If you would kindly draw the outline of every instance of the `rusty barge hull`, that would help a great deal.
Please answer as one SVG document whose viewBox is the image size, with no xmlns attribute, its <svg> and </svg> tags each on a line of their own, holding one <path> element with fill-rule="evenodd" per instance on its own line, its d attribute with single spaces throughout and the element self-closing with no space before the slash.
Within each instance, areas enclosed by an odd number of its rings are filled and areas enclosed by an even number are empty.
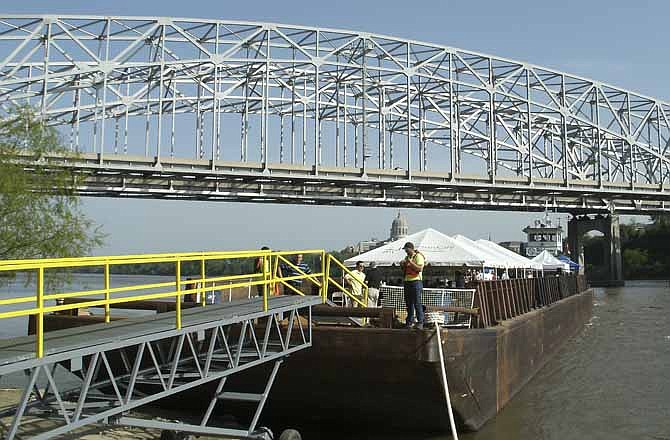
<svg viewBox="0 0 670 440">
<path fill-rule="evenodd" d="M 318 326 L 313 328 L 313 346 L 288 358 L 280 370 L 263 414 L 262 423 L 275 429 L 286 427 L 308 430 L 325 426 L 341 426 L 346 421 L 346 428 L 359 431 L 367 429 L 400 431 L 449 432 L 449 425 L 442 385 L 437 340 L 434 330 L 419 330 Z M 592 290 L 585 291 L 501 322 L 494 327 L 470 329 L 442 329 L 442 338 L 452 404 L 459 430 L 478 430 L 501 410 L 567 341 L 582 330 L 592 315 Z M 215 389 L 197 388 L 177 399 L 163 401 L 161 405 L 182 412 L 201 414 Z M 262 368 L 256 368 L 231 378 L 226 385 L 227 391 L 260 392 L 268 373 Z M 49 330 L 99 322 L 100 318 L 76 316 L 46 315 L 45 324 Z M 220 416 L 233 414 L 241 421 L 250 414 L 244 404 L 236 401 L 235 405 L 220 405 Z M 112 360 L 114 370 L 123 369 L 120 360 Z"/>
<path fill-rule="evenodd" d="M 374 426 L 385 429 L 436 432 L 448 432 L 449 428 L 441 377 L 436 335 L 434 331 L 364 328 L 314 327 L 313 347 L 289 358 L 282 368 L 270 395 L 264 417 L 271 427 L 289 422 L 292 427 L 341 425 L 345 419 L 348 427 L 357 429 Z M 502 322 L 498 326 L 482 329 L 441 330 L 452 404 L 460 430 L 478 430 L 501 410 L 566 342 L 582 330 L 592 315 L 592 291 L 588 290 L 550 305 Z M 251 372 L 230 382 L 231 386 L 246 389 L 259 381 L 261 372 Z"/>
</svg>

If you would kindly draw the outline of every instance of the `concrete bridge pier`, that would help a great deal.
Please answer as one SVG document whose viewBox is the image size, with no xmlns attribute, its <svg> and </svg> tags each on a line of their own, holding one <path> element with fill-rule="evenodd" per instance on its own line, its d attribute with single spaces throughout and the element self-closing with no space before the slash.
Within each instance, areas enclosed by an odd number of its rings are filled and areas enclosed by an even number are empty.
<svg viewBox="0 0 670 440">
<path fill-rule="evenodd" d="M 603 265 L 600 270 L 585 274 L 592 286 L 620 286 L 624 284 L 621 251 L 621 245 L 618 214 L 603 215 L 574 215 L 568 223 L 568 241 L 571 258 L 580 265 L 580 273 L 584 273 L 585 266 L 584 249 L 584 235 L 591 231 L 600 231 L 604 236 L 605 244 L 603 252 Z"/>
</svg>

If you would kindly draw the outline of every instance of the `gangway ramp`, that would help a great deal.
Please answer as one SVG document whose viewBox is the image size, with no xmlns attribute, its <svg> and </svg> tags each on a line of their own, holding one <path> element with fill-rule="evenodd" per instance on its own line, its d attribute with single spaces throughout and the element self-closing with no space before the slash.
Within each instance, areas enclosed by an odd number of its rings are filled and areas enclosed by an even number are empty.
<svg viewBox="0 0 670 440">
<path fill-rule="evenodd" d="M 41 359 L 34 356 L 34 337 L 23 337 L 0 342 L 0 376 L 23 371 L 29 376 L 18 406 L 5 412 L 15 412 L 13 421 L 4 438 L 13 439 L 18 434 L 22 419 L 30 415 L 57 420 L 59 424 L 33 437 L 37 439 L 53 437 L 93 423 L 118 423 L 168 429 L 207 434 L 253 437 L 261 410 L 281 362 L 287 355 L 311 346 L 311 307 L 321 302 L 320 297 L 298 296 L 277 296 L 268 299 L 268 311 L 263 311 L 262 298 L 236 301 L 228 304 L 183 310 L 182 329 L 174 329 L 174 312 L 50 332 L 45 334 L 45 353 Z M 275 366 L 262 394 L 257 396 L 258 408 L 247 430 L 219 428 L 207 426 L 217 401 L 227 395 L 222 391 L 228 376 L 266 362 L 274 362 Z M 217 392 L 210 399 L 209 408 L 198 425 L 141 420 L 124 416 L 127 412 L 156 401 L 213 381 L 218 381 Z"/>
<path fill-rule="evenodd" d="M 256 427 L 282 361 L 291 354 L 312 345 L 312 306 L 328 302 L 329 282 L 337 289 L 342 287 L 330 271 L 330 266 L 342 264 L 323 250 L 282 251 L 256 250 L 30 260 L 0 261 L 0 272 L 7 278 L 30 273 L 35 290 L 33 295 L 4 294 L 0 299 L 0 319 L 32 316 L 36 335 L 0 340 L 0 376 L 22 384 L 22 395 L 16 405 L 0 411 L 0 437 L 11 440 L 18 438 L 52 438 L 91 424 L 139 426 L 198 434 L 261 439 L 265 434 Z M 174 422 L 136 418 L 142 407 L 202 386 L 205 408 L 196 423 L 191 420 Z M 52 313 L 71 313 L 74 309 L 104 308 L 104 323 L 46 332 L 45 317 Z M 55 271 L 75 271 L 81 268 L 98 273 L 98 285 L 85 291 L 64 292 L 46 282 Z M 165 281 L 129 285 L 121 283 L 115 274 L 131 265 L 147 265 L 171 268 L 172 276 Z M 262 364 L 273 364 L 266 381 L 257 384 L 253 393 L 231 388 L 225 381 L 234 374 Z M 115 320 L 116 306 L 127 307 L 145 301 L 172 301 L 174 311 L 153 315 Z M 222 426 L 221 401 L 254 403 L 247 427 Z M 247 289 L 255 296 L 218 305 L 207 304 L 206 298 L 213 291 L 236 287 Z M 298 254 L 311 257 L 313 272 L 305 273 L 293 263 Z M 294 287 L 297 280 L 316 286 L 319 295 L 309 296 Z M 28 422 L 45 420 L 49 423 L 38 423 L 39 429 L 26 432 Z M 185 299 L 193 302 L 187 309 Z"/>
</svg>

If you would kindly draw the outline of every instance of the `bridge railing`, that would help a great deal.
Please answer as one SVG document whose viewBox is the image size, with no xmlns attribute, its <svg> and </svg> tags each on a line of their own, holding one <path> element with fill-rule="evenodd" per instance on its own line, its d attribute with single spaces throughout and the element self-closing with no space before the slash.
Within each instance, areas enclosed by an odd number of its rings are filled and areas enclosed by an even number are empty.
<svg viewBox="0 0 670 440">
<path fill-rule="evenodd" d="M 257 295 L 263 298 L 262 309 L 268 311 L 270 296 L 279 294 L 282 286 L 284 294 L 304 295 L 313 292 L 321 296 L 326 303 L 329 282 L 362 306 L 367 304 L 367 286 L 363 302 L 348 291 L 329 272 L 331 265 L 340 266 L 343 271 L 348 271 L 337 259 L 321 250 L 275 251 L 268 250 L 207 252 L 94 257 L 0 261 L 0 285 L 9 285 L 9 289 L 0 300 L 0 320 L 34 315 L 35 329 L 36 357 L 44 357 L 44 314 L 86 308 L 104 308 L 104 322 L 111 322 L 111 310 L 113 306 L 135 302 L 156 300 L 175 301 L 175 328 L 182 328 L 182 305 L 185 300 L 196 301 L 203 307 L 207 306 L 207 296 L 218 290 L 257 286 Z M 63 290 L 62 284 L 73 286 L 67 282 L 50 283 L 56 276 L 82 272 L 94 275 L 88 282 L 98 285 L 70 291 Z M 128 274 L 146 274 L 150 270 L 174 277 L 170 281 L 111 283 L 116 276 Z M 317 271 L 312 272 L 309 268 L 296 262 L 298 254 L 310 258 Z M 15 283 L 6 282 L 18 276 L 23 284 L 22 289 Z M 32 294 L 25 295 L 25 288 L 34 289 Z M 23 292 L 15 293 L 12 288 Z"/>
</svg>

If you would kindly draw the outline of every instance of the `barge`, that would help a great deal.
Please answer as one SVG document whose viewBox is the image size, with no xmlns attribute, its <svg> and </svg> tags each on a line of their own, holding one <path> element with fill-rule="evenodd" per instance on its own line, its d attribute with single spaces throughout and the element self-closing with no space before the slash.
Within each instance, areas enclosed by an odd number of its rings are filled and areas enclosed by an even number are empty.
<svg viewBox="0 0 670 440">
<path fill-rule="evenodd" d="M 401 431 L 423 431 L 431 433 L 446 433 L 450 430 L 443 390 L 435 329 L 413 330 L 389 328 L 368 328 L 316 326 L 313 331 L 313 347 L 289 358 L 273 387 L 265 414 L 269 426 L 281 426 L 289 421 L 294 428 L 314 431 L 314 427 L 346 424 L 348 428 L 362 433 L 367 429 Z M 441 336 L 452 405 L 459 431 L 476 431 L 497 414 L 533 377 L 561 346 L 582 330 L 592 316 L 592 291 L 587 289 L 581 277 L 566 276 L 537 279 L 481 282 L 477 289 L 479 315 L 473 322 L 474 328 L 443 328 Z M 265 371 L 250 371 L 231 382 L 231 386 L 243 389 L 258 384 Z"/>
<path fill-rule="evenodd" d="M 264 423 L 277 429 L 288 423 L 294 428 L 312 430 L 316 427 L 346 422 L 348 428 L 360 431 L 374 426 L 376 430 L 446 432 L 450 429 L 444 399 L 435 329 L 417 330 L 394 328 L 324 325 L 312 327 L 313 347 L 286 360 L 273 386 L 263 417 Z M 441 334 L 453 408 L 459 431 L 478 430 L 504 407 L 557 351 L 567 341 L 581 330 L 591 317 L 592 295 L 581 276 L 562 275 L 554 277 L 476 282 L 471 325 L 467 328 L 441 328 Z M 226 388 L 257 393 L 268 372 L 258 367 L 231 379 Z M 201 397 L 214 393 L 215 389 L 198 389 L 164 405 L 200 412 L 208 400 Z M 95 318 L 68 317 L 45 315 L 45 328 L 50 329 L 95 322 Z M 226 412 L 242 419 L 249 413 L 242 402 L 225 408 Z M 386 327 L 391 327 L 389 319 L 381 319 Z M 378 309 L 376 316 L 389 316 Z M 361 316 L 361 310 L 352 309 L 352 313 Z"/>
</svg>

